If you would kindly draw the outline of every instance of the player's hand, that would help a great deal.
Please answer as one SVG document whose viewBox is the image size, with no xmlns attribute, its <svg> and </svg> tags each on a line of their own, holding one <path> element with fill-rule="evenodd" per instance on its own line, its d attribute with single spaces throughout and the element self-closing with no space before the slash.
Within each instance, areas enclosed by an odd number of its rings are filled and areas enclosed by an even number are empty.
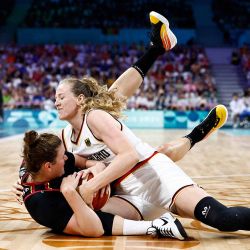
<svg viewBox="0 0 250 250">
<path fill-rule="evenodd" d="M 95 195 L 95 193 L 90 189 L 86 179 L 84 180 L 82 180 L 82 184 L 79 187 L 79 192 L 82 198 L 88 206 L 92 208 L 93 210 L 92 201 L 93 203 L 93 199 Z"/>
<path fill-rule="evenodd" d="M 106 167 L 106 165 L 102 162 L 96 162 L 93 166 L 87 169 L 85 170 L 87 170 L 93 174 L 93 176 L 95 176 L 99 173 L 103 171 Z"/>
<path fill-rule="evenodd" d="M 87 176 L 89 172 L 93 174 L 93 176 L 95 176 L 99 173 L 103 171 L 106 167 L 106 165 L 104 163 L 100 162 L 95 162 L 97 163 L 93 166 L 85 170 L 84 176 Z M 109 185 L 108 185 L 104 187 L 103 187 L 100 192 L 100 197 L 104 197 L 103 196 L 106 192 L 108 195 L 109 189 Z"/>
<path fill-rule="evenodd" d="M 23 203 L 23 186 L 21 184 L 21 179 L 18 179 L 17 182 L 12 185 L 12 189 L 11 190 L 14 196 L 18 203 L 22 205 Z"/>
<path fill-rule="evenodd" d="M 60 188 L 60 191 L 63 193 L 74 189 L 74 190 L 78 187 L 79 183 L 79 179 L 80 180 L 82 176 L 82 172 L 76 172 L 71 175 L 67 175 L 69 176 L 63 178 Z"/>
</svg>

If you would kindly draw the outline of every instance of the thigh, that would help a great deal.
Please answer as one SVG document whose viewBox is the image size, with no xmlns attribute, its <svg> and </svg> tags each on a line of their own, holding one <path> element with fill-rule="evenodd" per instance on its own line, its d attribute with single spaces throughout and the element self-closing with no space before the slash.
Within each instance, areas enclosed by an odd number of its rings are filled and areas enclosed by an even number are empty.
<svg viewBox="0 0 250 250">
<path fill-rule="evenodd" d="M 196 185 L 192 185 L 194 186 L 189 186 L 184 188 L 177 193 L 175 197 L 173 208 L 175 212 L 176 213 L 182 217 L 193 218 L 195 219 L 194 215 L 194 211 L 196 206 L 199 201 L 205 197 L 210 196 L 207 192 L 200 187 Z"/>
<path fill-rule="evenodd" d="M 101 211 L 113 214 L 118 215 L 123 218 L 127 219 L 136 220 L 140 220 L 141 218 L 141 216 L 136 207 L 124 199 L 122 199 L 118 197 L 112 196 L 106 204 L 101 210 Z"/>
<path fill-rule="evenodd" d="M 139 197 L 141 201 L 146 202 L 155 206 L 162 209 L 171 209 L 173 203 L 173 199 L 180 190 L 187 186 L 195 184 L 190 177 L 187 176 L 176 164 L 163 154 L 157 154 L 146 164 L 141 167 L 127 177 L 117 186 L 115 190 L 115 194 L 119 196 L 122 195 L 127 195 L 133 197 Z"/>
<path fill-rule="evenodd" d="M 116 195 L 117 198 L 125 200 L 135 208 L 140 216 L 140 219 L 145 220 L 152 220 L 159 217 L 160 216 L 168 211 L 168 210 L 163 207 L 159 206 L 158 206 L 147 201 L 138 196 L 126 195 Z M 134 219 L 134 218 L 135 217 L 131 218 Z"/>
</svg>

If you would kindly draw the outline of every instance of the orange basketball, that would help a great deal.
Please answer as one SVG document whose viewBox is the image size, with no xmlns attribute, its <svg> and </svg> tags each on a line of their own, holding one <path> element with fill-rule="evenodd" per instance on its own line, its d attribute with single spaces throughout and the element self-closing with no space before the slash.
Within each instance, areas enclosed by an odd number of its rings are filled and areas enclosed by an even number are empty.
<svg viewBox="0 0 250 250">
<path fill-rule="evenodd" d="M 99 210 L 106 204 L 110 197 L 111 191 L 110 184 L 108 187 L 108 193 L 104 193 L 102 197 L 101 196 L 101 190 L 99 190 L 94 198 L 93 197 L 92 205 L 95 211 L 98 211 Z M 87 178 L 87 180 L 91 180 L 89 179 L 93 178 L 93 174 L 91 173 L 90 172 Z"/>
</svg>

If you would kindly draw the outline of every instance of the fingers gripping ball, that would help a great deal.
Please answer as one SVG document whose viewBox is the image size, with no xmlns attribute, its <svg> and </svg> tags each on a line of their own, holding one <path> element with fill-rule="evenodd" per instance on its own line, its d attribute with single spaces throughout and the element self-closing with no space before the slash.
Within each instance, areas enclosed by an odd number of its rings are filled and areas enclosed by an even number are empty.
<svg viewBox="0 0 250 250">
<path fill-rule="evenodd" d="M 98 211 L 99 210 L 106 204 L 110 197 L 111 189 L 109 184 L 106 190 L 107 192 L 104 193 L 102 197 L 101 196 L 101 188 L 98 192 L 97 190 L 95 197 L 93 198 L 92 205 L 95 211 Z M 87 180 L 89 180 L 93 178 L 93 174 L 91 173 L 90 172 L 87 178 Z"/>
</svg>

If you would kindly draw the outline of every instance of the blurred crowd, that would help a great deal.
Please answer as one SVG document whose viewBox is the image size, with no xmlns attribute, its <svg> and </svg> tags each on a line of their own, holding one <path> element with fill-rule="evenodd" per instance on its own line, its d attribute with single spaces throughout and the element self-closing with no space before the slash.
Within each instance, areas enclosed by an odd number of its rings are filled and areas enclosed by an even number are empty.
<svg viewBox="0 0 250 250">
<path fill-rule="evenodd" d="M 247 80 L 247 87 L 250 88 L 250 46 L 245 44 L 245 45 L 241 47 L 239 51 L 240 55 L 240 61 L 242 68 Z"/>
<path fill-rule="evenodd" d="M 142 44 L 123 45 L 115 44 L 107 44 L 99 45 L 86 44 L 82 45 L 52 45 L 30 46 L 9 46 L 0 48 L 0 85 L 2 86 L 4 107 L 9 109 L 20 108 L 35 108 L 50 109 L 54 107 L 54 98 L 55 90 L 60 80 L 68 76 L 81 77 L 85 75 L 91 76 L 95 78 L 102 84 L 106 84 L 109 86 L 117 79 L 119 75 L 132 65 L 143 53 L 145 49 Z M 128 109 L 156 109 L 161 110 L 165 109 L 180 110 L 209 109 L 217 103 L 215 82 L 210 72 L 210 65 L 203 49 L 194 47 L 192 48 L 179 47 L 166 53 L 157 60 L 145 78 L 144 83 L 140 89 L 128 102 Z"/>
<path fill-rule="evenodd" d="M 230 106 L 233 123 L 233 127 L 237 128 L 238 127 L 250 127 L 250 49 L 249 45 L 245 44 L 239 49 L 234 51 L 232 55 L 231 62 L 231 63 L 235 65 L 239 65 L 243 72 L 246 78 L 246 83 L 243 87 L 244 92 L 240 91 L 238 92 L 240 93 L 233 93 L 232 99 L 230 103 Z"/>
<path fill-rule="evenodd" d="M 152 0 L 136 0 L 138 1 L 126 0 L 115 1 L 109 0 L 83 1 L 77 0 L 33 0 L 31 7 L 28 12 L 23 24 L 26 27 L 49 27 L 78 28 L 101 28 L 106 32 L 115 33 L 121 28 L 141 28 L 148 27 L 148 14 L 151 10 L 160 11 L 160 13 L 173 17 L 173 20 L 170 20 L 174 27 L 191 28 L 195 27 L 195 23 L 191 5 L 184 0 L 160 0 L 156 1 Z"/>
<path fill-rule="evenodd" d="M 241 127 L 245 127 L 249 128 L 250 126 L 250 88 L 247 88 L 244 92 L 243 96 L 242 96 L 238 93 L 233 93 L 232 100 L 230 101 L 231 117 L 232 115 L 233 126 L 234 128 Z"/>
</svg>

